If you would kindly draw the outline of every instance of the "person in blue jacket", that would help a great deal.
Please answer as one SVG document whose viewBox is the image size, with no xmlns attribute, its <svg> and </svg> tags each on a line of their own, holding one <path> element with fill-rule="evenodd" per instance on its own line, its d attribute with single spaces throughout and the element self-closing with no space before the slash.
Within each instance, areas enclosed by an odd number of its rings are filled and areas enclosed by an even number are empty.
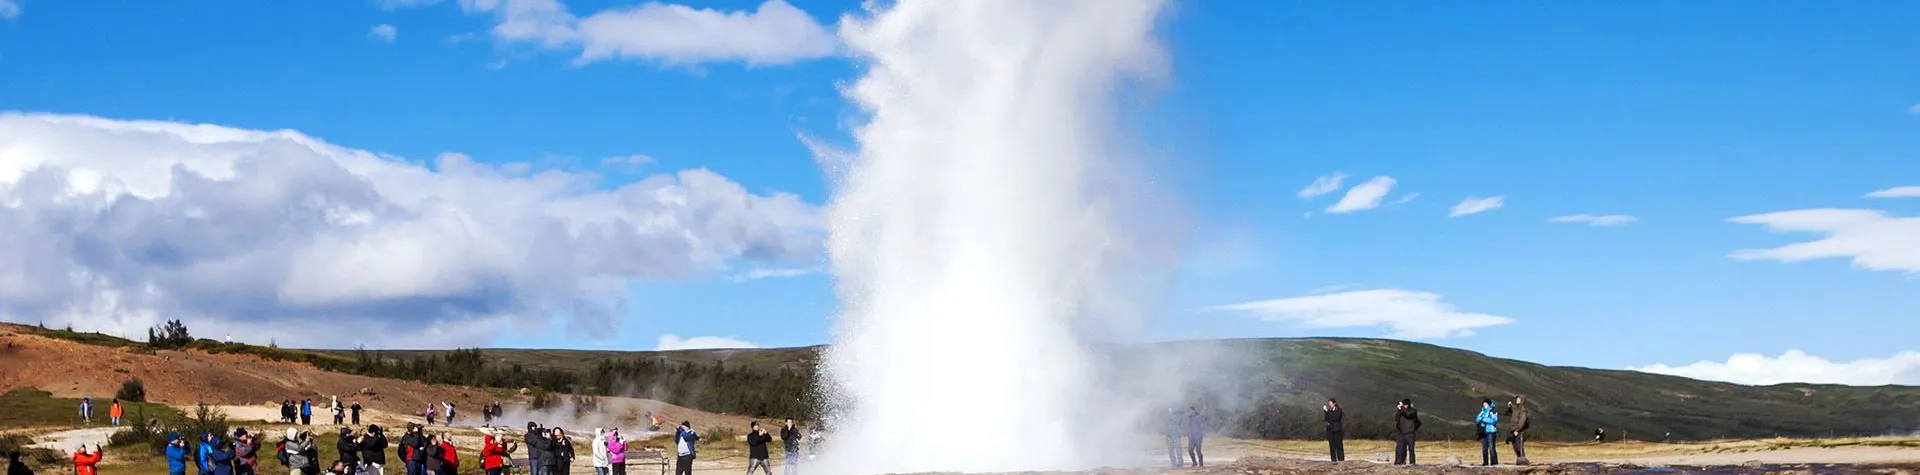
<svg viewBox="0 0 1920 475">
<path fill-rule="evenodd" d="M 1493 401 L 1485 398 L 1480 412 L 1475 418 L 1482 447 L 1483 466 L 1492 466 L 1498 464 L 1497 436 L 1498 428 L 1498 415 L 1495 411 Z"/>
<path fill-rule="evenodd" d="M 230 443 L 216 440 L 213 445 L 213 448 L 209 456 L 214 475 L 234 475 L 233 467 L 235 460 L 235 453 Z"/>
<path fill-rule="evenodd" d="M 300 412 L 302 425 L 311 425 L 312 409 L 312 403 L 311 399 L 305 399 L 302 403 Z"/>
<path fill-rule="evenodd" d="M 199 445 L 196 452 L 196 458 L 200 475 L 211 475 L 212 471 L 212 459 L 214 440 L 214 435 L 210 433 L 203 433 L 202 437 L 202 441 Z"/>
<path fill-rule="evenodd" d="M 697 446 L 700 436 L 691 426 L 690 421 L 683 421 L 681 425 L 676 429 L 675 442 L 677 457 L 675 465 L 675 475 L 692 475 L 692 467 L 697 455 Z"/>
<path fill-rule="evenodd" d="M 168 463 L 168 475 L 185 475 L 188 452 L 185 439 L 176 432 L 170 432 L 167 437 L 168 443 L 165 449 L 165 458 Z"/>
</svg>

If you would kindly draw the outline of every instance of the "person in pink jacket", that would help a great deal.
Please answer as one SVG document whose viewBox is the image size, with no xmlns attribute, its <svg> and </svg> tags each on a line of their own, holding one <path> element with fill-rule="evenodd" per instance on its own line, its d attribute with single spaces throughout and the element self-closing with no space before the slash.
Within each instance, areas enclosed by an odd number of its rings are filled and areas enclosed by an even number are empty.
<svg viewBox="0 0 1920 475">
<path fill-rule="evenodd" d="M 625 475 L 627 443 L 621 437 L 616 427 L 608 435 L 606 445 L 609 456 L 609 463 L 613 475 Z"/>
</svg>

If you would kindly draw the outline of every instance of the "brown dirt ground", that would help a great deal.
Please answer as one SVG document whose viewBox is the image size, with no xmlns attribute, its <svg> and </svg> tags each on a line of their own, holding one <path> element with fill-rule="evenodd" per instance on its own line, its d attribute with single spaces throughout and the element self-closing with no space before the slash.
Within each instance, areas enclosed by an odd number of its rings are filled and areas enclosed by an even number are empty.
<svg viewBox="0 0 1920 475">
<path fill-rule="evenodd" d="M 151 355 L 135 353 L 129 349 L 97 346 L 22 333 L 0 324 L 0 345 L 0 393 L 24 387 L 48 391 L 58 398 L 110 398 L 125 379 L 138 378 L 144 382 L 149 400 L 187 408 L 201 402 L 223 407 L 236 422 L 278 419 L 278 400 L 312 398 L 318 407 L 326 404 L 331 396 L 339 396 L 344 404 L 358 400 L 366 410 L 362 421 L 398 427 L 402 421 L 420 421 L 419 413 L 430 403 L 449 401 L 460 407 L 461 422 L 478 425 L 479 405 L 499 399 L 511 416 L 527 400 L 513 391 L 429 384 L 324 371 L 304 363 L 269 361 L 251 355 L 211 354 L 195 351 L 158 351 Z M 691 420 L 699 427 L 729 426 L 744 432 L 747 418 L 698 411 L 651 400 L 627 398 L 600 398 L 602 405 L 615 408 L 622 427 L 636 427 L 644 411 L 657 412 L 672 421 Z M 316 406 L 314 423 L 330 422 L 331 416 Z M 373 390 L 371 396 L 359 396 L 363 388 Z"/>
</svg>

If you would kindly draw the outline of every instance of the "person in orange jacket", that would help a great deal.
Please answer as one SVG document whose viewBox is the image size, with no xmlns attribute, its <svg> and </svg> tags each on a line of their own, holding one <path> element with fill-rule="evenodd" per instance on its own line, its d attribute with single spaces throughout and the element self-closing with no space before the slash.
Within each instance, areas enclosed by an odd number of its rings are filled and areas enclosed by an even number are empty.
<svg viewBox="0 0 1920 475">
<path fill-rule="evenodd" d="M 120 402 L 116 399 L 114 399 L 110 407 L 110 411 L 109 413 L 112 425 L 116 427 L 120 425 L 123 414 L 123 408 Z"/>
<path fill-rule="evenodd" d="M 99 445 L 95 444 L 90 451 L 84 444 L 73 455 L 76 475 L 96 475 L 97 473 L 95 466 L 103 459 L 103 451 Z"/>
</svg>

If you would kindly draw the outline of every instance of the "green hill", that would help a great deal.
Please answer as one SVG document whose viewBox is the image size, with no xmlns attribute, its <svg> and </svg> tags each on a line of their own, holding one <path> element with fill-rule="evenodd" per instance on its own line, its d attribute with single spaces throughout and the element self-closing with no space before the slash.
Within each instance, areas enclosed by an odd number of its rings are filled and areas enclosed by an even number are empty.
<svg viewBox="0 0 1920 475">
<path fill-rule="evenodd" d="M 1587 439 L 1595 428 L 1606 428 L 1611 438 L 1694 440 L 1732 438 L 1908 434 L 1920 432 L 1920 387 L 1895 386 L 1865 387 L 1797 384 L 1746 386 L 1627 371 L 1547 366 L 1427 344 L 1391 340 L 1312 338 L 1174 342 L 1106 347 L 1119 378 L 1129 378 L 1129 365 L 1148 365 L 1154 355 L 1211 351 L 1235 356 L 1191 372 L 1235 384 L 1195 389 L 1192 402 L 1210 407 L 1214 426 L 1230 435 L 1267 438 L 1318 438 L 1321 402 L 1331 396 L 1343 402 L 1351 437 L 1383 437 L 1396 400 L 1413 397 L 1428 423 L 1423 438 L 1471 438 L 1469 422 L 1483 397 L 1504 403 L 1515 394 L 1529 395 L 1537 439 Z M 290 350 L 198 340 L 189 346 L 202 351 L 253 354 L 272 359 L 306 362 L 325 370 L 469 386 L 647 397 L 709 411 L 757 416 L 810 416 L 817 405 L 811 392 L 822 347 L 652 352 L 504 349 L 430 350 Z M 92 334 L 22 327 L 41 335 L 106 346 L 136 346 L 142 343 Z M 1132 384 L 1157 384 L 1152 381 L 1123 381 Z"/>
<path fill-rule="evenodd" d="M 1229 394 L 1207 395 L 1211 400 L 1234 399 L 1251 402 L 1221 409 L 1228 414 L 1214 422 L 1229 433 L 1270 438 L 1316 437 L 1320 430 L 1318 406 L 1328 397 L 1339 398 L 1348 412 L 1349 430 L 1357 437 L 1384 436 L 1393 406 L 1400 398 L 1413 398 L 1426 419 L 1429 437 L 1471 437 L 1469 422 L 1483 397 L 1505 403 L 1515 394 L 1528 394 L 1534 415 L 1536 437 L 1569 440 L 1590 438 L 1594 429 L 1604 427 L 1612 438 L 1688 440 L 1785 436 L 1872 435 L 1920 431 L 1920 387 L 1864 387 L 1795 384 L 1755 387 L 1628 371 L 1547 366 L 1427 344 L 1391 340 L 1314 338 L 1173 342 L 1112 348 L 1122 358 L 1205 347 L 1239 356 L 1217 370 L 1243 382 Z M 652 352 L 487 349 L 479 351 L 490 364 L 572 372 L 593 372 L 597 366 L 617 362 L 654 361 L 697 366 L 718 365 L 737 372 L 810 374 L 821 347 L 805 348 Z M 384 355 L 414 358 L 444 352 L 424 351 L 388 352 Z"/>
</svg>

